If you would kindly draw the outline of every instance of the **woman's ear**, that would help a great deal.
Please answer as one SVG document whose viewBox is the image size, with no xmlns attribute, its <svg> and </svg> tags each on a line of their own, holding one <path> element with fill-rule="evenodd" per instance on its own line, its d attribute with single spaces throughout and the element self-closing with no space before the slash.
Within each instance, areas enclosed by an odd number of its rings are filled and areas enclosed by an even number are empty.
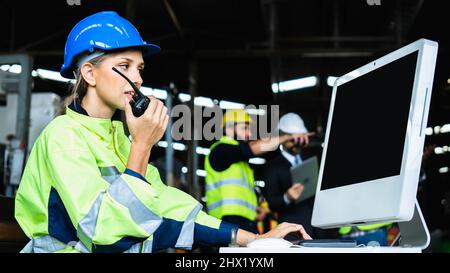
<svg viewBox="0 0 450 273">
<path fill-rule="evenodd" d="M 86 82 L 91 86 L 96 86 L 96 80 L 94 76 L 94 65 L 88 62 L 85 62 L 81 67 L 81 75 Z"/>
</svg>

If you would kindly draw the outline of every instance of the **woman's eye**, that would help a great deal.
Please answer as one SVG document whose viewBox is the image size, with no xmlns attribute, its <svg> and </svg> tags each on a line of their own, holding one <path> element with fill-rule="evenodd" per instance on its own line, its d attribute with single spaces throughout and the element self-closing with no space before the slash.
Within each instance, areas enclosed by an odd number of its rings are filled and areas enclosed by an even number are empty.
<svg viewBox="0 0 450 273">
<path fill-rule="evenodd" d="M 119 66 L 124 69 L 128 69 L 129 65 L 127 64 L 123 64 L 119 65 Z"/>
</svg>

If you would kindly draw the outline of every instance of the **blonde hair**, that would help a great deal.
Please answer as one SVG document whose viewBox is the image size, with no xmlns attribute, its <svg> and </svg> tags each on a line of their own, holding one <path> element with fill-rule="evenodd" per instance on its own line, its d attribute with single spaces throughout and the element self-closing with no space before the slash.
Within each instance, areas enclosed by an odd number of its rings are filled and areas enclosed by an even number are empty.
<svg viewBox="0 0 450 273">
<path fill-rule="evenodd" d="M 86 82 L 81 73 L 81 66 L 76 72 L 75 76 L 76 80 L 75 84 L 73 84 L 70 88 L 70 93 L 71 93 L 64 101 L 65 107 L 72 103 L 73 101 L 77 101 L 81 102 L 87 92 L 89 84 Z M 104 54 L 102 55 L 94 58 L 88 61 L 86 62 L 88 62 L 95 66 L 101 63 L 108 55 L 109 54 Z"/>
</svg>

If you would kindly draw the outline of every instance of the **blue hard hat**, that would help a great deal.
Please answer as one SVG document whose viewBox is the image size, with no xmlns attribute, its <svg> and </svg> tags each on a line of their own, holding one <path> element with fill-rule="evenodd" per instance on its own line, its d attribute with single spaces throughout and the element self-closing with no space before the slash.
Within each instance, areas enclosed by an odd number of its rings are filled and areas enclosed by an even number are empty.
<svg viewBox="0 0 450 273">
<path fill-rule="evenodd" d="M 141 48 L 144 57 L 160 52 L 160 47 L 156 45 L 147 43 L 143 41 L 137 29 L 128 21 L 113 11 L 103 11 L 87 17 L 78 22 L 70 32 L 66 42 L 64 56 L 64 63 L 61 68 L 60 73 L 63 77 L 72 79 L 75 78 L 74 74 L 77 58 L 87 53 L 92 53 L 96 51 L 107 51 L 124 48 L 135 47 Z"/>
</svg>

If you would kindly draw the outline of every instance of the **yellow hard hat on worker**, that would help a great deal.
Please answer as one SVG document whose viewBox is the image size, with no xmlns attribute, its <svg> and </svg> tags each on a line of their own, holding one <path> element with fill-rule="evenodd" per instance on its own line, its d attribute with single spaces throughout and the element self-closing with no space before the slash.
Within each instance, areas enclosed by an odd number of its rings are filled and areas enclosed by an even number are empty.
<svg viewBox="0 0 450 273">
<path fill-rule="evenodd" d="M 223 117 L 223 120 L 222 127 L 225 127 L 227 123 L 228 124 L 247 123 L 252 124 L 254 123 L 252 119 L 248 113 L 243 109 L 232 109 L 226 111 Z"/>
</svg>

